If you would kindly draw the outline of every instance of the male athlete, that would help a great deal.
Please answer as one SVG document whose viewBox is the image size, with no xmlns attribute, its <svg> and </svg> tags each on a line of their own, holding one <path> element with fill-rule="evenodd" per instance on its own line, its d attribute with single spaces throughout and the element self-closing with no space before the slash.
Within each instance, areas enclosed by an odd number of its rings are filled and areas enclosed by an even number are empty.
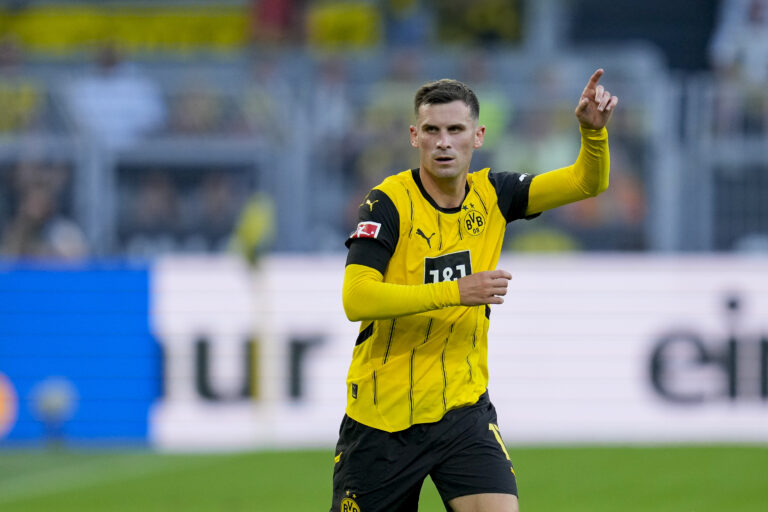
<svg viewBox="0 0 768 512">
<path fill-rule="evenodd" d="M 474 93 L 461 82 L 445 79 L 423 85 L 415 94 L 416 124 L 410 127 L 410 142 L 419 152 L 419 167 L 389 177 L 369 192 L 359 209 L 359 224 L 346 242 L 349 249 L 343 287 L 343 304 L 349 320 L 362 321 L 347 379 L 347 409 L 340 428 L 334 467 L 332 512 L 375 512 L 416 511 L 423 479 L 430 474 L 449 512 L 514 512 L 518 510 L 516 476 L 497 424 L 496 413 L 488 395 L 487 338 L 491 304 L 502 304 L 511 273 L 496 268 L 507 223 L 517 219 L 534 217 L 542 211 L 602 193 L 608 186 L 609 162 L 608 141 L 605 127 L 618 100 L 598 84 L 604 70 L 598 69 L 590 78 L 575 109 L 581 132 L 581 149 L 575 164 L 539 175 L 496 172 L 485 169 L 469 174 L 472 151 L 482 146 L 486 127 L 479 125 L 479 103 Z"/>
</svg>

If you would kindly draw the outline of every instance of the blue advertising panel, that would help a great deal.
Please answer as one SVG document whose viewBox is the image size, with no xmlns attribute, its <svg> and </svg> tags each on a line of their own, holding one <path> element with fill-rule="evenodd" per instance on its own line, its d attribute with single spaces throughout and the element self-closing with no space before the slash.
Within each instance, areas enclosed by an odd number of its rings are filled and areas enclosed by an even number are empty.
<svg viewBox="0 0 768 512">
<path fill-rule="evenodd" d="M 51 268 L 12 265 L 0 268 L 0 446 L 49 440 L 69 442 L 144 442 L 147 436 L 149 408 L 162 392 L 161 350 L 149 331 L 149 270 L 144 267 L 117 265 L 94 265 L 76 268 Z"/>
</svg>

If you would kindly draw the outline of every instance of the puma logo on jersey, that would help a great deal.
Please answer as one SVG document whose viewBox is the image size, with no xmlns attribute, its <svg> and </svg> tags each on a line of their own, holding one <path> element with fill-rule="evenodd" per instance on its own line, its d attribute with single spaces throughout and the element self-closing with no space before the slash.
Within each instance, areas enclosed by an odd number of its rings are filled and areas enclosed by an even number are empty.
<svg viewBox="0 0 768 512">
<path fill-rule="evenodd" d="M 435 235 L 434 231 L 428 238 L 423 231 L 419 228 L 417 228 L 416 234 L 424 238 L 426 241 L 429 247 L 431 248 L 431 238 Z"/>
<path fill-rule="evenodd" d="M 519 181 L 522 182 L 523 182 L 528 175 L 529 174 L 524 173 L 519 176 Z"/>
<path fill-rule="evenodd" d="M 370 211 L 372 212 L 373 206 L 376 202 L 379 202 L 379 200 L 374 200 L 372 203 L 370 199 L 366 199 L 364 203 L 360 205 L 361 207 L 365 205 L 369 206 Z"/>
</svg>

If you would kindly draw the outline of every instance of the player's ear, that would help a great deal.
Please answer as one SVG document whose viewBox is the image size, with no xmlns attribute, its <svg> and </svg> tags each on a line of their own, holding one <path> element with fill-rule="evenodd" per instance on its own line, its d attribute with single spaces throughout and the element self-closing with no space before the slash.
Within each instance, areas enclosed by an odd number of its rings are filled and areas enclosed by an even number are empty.
<svg viewBox="0 0 768 512">
<path fill-rule="evenodd" d="M 418 140 L 417 133 L 418 135 L 417 129 L 415 126 L 411 125 L 409 129 L 410 135 L 410 142 L 413 148 L 418 148 Z"/>
<path fill-rule="evenodd" d="M 476 149 L 480 148 L 483 144 L 486 126 L 484 125 L 479 125 L 475 131 L 474 144 L 474 148 Z"/>
</svg>

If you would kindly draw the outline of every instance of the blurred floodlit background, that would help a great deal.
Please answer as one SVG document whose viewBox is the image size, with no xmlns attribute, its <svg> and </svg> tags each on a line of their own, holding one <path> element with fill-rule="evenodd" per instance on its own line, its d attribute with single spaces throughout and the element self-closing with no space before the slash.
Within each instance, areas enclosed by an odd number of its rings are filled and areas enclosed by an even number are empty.
<svg viewBox="0 0 768 512">
<path fill-rule="evenodd" d="M 594 67 L 606 67 L 606 84 L 621 95 L 622 107 L 612 120 L 612 194 L 556 212 L 537 222 L 511 229 L 507 246 L 524 251 L 759 251 L 765 249 L 764 167 L 766 34 L 762 2 L 697 2 L 696 14 L 683 2 L 613 2 L 608 7 L 587 1 L 317 1 L 269 0 L 208 2 L 171 0 L 154 2 L 5 1 L 0 46 L 2 121 L 0 220 L 3 254 L 10 258 L 147 258 L 170 253 L 221 253 L 238 247 L 243 251 L 340 252 L 361 195 L 388 173 L 415 165 L 407 140 L 413 90 L 424 81 L 450 75 L 470 83 L 480 95 L 489 136 L 474 165 L 538 173 L 570 162 L 578 146 L 572 114 L 573 100 Z"/>
<path fill-rule="evenodd" d="M 572 163 L 580 147 L 574 105 L 592 70 L 603 66 L 605 86 L 621 98 L 610 125 L 611 187 L 604 195 L 508 227 L 501 264 L 515 274 L 509 302 L 495 314 L 491 336 L 492 388 L 506 440 L 512 444 L 543 443 L 768 442 L 768 0 L 631 1 L 559 0 L 183 0 L 127 1 L 12 0 L 0 3 L 0 447 L 138 446 L 177 451 L 315 447 L 331 449 L 344 406 L 344 377 L 357 327 L 345 320 L 339 299 L 347 239 L 362 195 L 384 177 L 419 164 L 408 142 L 413 92 L 424 81 L 454 76 L 477 91 L 488 136 L 471 167 L 538 173 Z"/>
</svg>

